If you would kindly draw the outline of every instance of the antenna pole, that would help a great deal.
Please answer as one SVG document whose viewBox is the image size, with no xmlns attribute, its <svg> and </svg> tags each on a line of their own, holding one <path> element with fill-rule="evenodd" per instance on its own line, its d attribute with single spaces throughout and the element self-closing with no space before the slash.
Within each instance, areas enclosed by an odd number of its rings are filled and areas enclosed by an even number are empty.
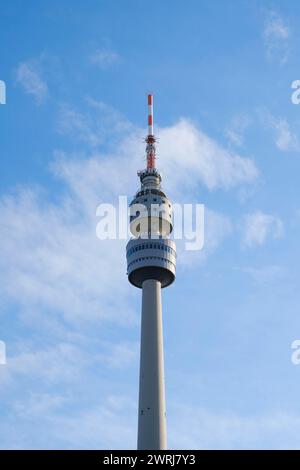
<svg viewBox="0 0 300 470">
<path fill-rule="evenodd" d="M 150 170 L 155 168 L 156 151 L 155 144 L 156 140 L 154 136 L 153 123 L 154 123 L 153 118 L 153 94 L 148 94 L 148 135 L 146 139 L 147 147 L 146 145 L 147 165 L 147 170 Z"/>
</svg>

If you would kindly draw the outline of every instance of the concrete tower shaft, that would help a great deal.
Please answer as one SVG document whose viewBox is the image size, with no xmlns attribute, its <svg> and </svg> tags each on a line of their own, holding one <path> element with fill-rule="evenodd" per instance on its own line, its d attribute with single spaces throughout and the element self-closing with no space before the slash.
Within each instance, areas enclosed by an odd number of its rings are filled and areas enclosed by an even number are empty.
<svg viewBox="0 0 300 470">
<path fill-rule="evenodd" d="M 139 400 L 138 429 L 138 449 L 166 449 L 167 442 L 166 437 L 166 411 L 165 398 L 164 375 L 163 334 L 161 296 L 161 286 L 159 281 L 150 279 L 143 282 L 141 332 L 140 369 Z"/>
</svg>

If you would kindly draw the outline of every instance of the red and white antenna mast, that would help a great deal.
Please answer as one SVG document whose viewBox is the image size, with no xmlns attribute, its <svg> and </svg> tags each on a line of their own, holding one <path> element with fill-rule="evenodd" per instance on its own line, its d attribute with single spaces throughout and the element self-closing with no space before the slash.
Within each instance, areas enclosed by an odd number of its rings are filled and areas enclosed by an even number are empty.
<svg viewBox="0 0 300 470">
<path fill-rule="evenodd" d="M 147 166 L 147 170 L 150 170 L 155 168 L 156 151 L 155 144 L 156 140 L 154 136 L 153 123 L 153 94 L 148 94 L 148 135 L 146 139 L 147 147 L 146 145 Z"/>
</svg>

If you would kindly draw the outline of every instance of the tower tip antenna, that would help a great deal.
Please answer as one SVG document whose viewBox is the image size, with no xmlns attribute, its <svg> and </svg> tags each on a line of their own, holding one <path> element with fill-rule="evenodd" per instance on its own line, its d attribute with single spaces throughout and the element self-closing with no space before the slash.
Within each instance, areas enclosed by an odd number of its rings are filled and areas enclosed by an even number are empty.
<svg viewBox="0 0 300 470">
<path fill-rule="evenodd" d="M 156 152 L 155 145 L 154 129 L 153 110 L 153 93 L 149 93 L 147 98 L 148 102 L 148 135 L 146 139 L 147 147 L 146 146 L 147 162 L 147 169 L 154 169 L 155 167 Z"/>
<path fill-rule="evenodd" d="M 154 135 L 153 124 L 153 95 L 154 94 L 150 93 L 148 95 L 148 136 L 152 136 Z"/>
</svg>

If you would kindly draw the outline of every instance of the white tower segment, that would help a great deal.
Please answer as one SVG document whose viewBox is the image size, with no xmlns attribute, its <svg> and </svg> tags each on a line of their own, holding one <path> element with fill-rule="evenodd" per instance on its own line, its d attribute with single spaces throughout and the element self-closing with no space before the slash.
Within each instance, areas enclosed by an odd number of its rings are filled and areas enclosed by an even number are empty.
<svg viewBox="0 0 300 470">
<path fill-rule="evenodd" d="M 164 373 L 163 340 L 161 297 L 161 289 L 174 282 L 176 269 L 176 245 L 169 237 L 173 228 L 173 215 L 171 202 L 161 188 L 161 177 L 155 166 L 156 151 L 153 130 L 153 96 L 148 94 L 148 135 L 146 139 L 147 168 L 138 173 L 142 185 L 130 205 L 130 229 L 133 236 L 127 245 L 127 272 L 129 281 L 136 287 L 142 288 L 142 309 L 140 363 L 139 401 L 138 424 L 138 449 L 146 449 L 155 450 L 166 449 L 166 419 Z"/>
</svg>

